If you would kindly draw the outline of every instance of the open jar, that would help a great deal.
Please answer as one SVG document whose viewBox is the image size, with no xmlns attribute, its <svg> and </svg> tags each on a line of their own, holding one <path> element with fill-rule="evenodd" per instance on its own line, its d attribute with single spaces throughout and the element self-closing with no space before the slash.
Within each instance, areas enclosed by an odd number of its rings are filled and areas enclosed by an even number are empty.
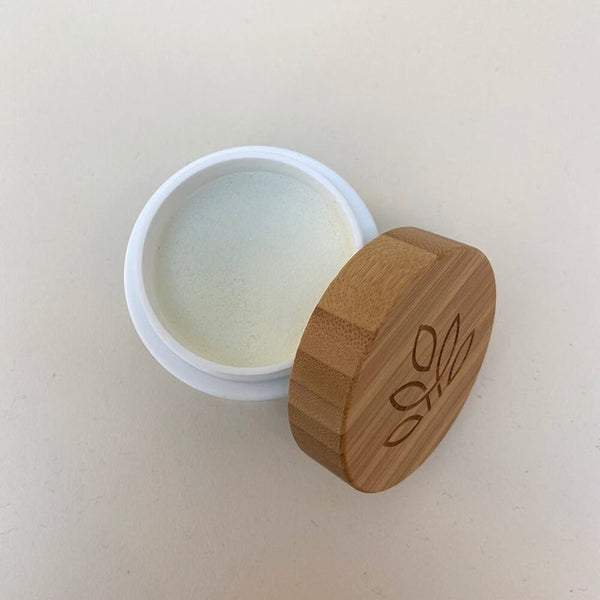
<svg viewBox="0 0 600 600">
<path fill-rule="evenodd" d="M 474 383 L 486 353 L 495 313 L 495 279 L 487 258 L 477 248 L 419 229 L 403 227 L 380 234 L 365 204 L 347 182 L 323 164 L 301 154 L 278 148 L 256 146 L 235 148 L 211 154 L 183 168 L 160 187 L 144 207 L 131 233 L 125 260 L 125 292 L 131 318 L 142 341 L 158 361 L 178 379 L 209 394 L 235 400 L 261 400 L 288 396 L 289 424 L 296 442 L 307 454 L 360 491 L 376 492 L 393 486 L 413 471 L 431 454 L 457 417 Z"/>
<path fill-rule="evenodd" d="M 157 190 L 140 213 L 130 237 L 125 260 L 125 291 L 130 314 L 139 336 L 158 362 L 178 379 L 210 395 L 239 400 L 263 400 L 286 396 L 294 355 L 306 323 L 326 287 L 351 256 L 377 235 L 377 228 L 365 204 L 348 183 L 322 163 L 298 153 L 280 148 L 254 146 L 228 149 L 201 158 L 178 171 Z"/>
</svg>

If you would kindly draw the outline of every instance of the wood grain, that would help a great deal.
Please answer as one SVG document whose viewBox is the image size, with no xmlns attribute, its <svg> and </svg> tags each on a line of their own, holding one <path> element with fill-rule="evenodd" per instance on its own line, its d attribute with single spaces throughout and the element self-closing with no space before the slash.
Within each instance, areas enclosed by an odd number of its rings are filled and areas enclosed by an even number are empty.
<svg viewBox="0 0 600 600">
<path fill-rule="evenodd" d="M 289 393 L 289 421 L 295 440 L 306 453 L 357 489 L 367 492 L 376 492 L 393 486 L 414 471 L 433 451 L 452 424 L 466 400 L 483 360 L 491 332 L 495 308 L 495 286 L 493 273 L 487 258 L 476 248 L 414 228 L 399 228 L 381 235 L 358 252 L 344 267 L 326 291 L 312 315 L 301 340 L 292 371 Z"/>
</svg>

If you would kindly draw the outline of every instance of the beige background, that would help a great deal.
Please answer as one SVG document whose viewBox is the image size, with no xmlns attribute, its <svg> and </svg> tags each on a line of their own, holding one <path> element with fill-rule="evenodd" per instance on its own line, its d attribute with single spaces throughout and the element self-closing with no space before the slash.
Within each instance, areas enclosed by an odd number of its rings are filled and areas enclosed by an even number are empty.
<svg viewBox="0 0 600 600">
<path fill-rule="evenodd" d="M 26 0 L 0 3 L 0 597 L 9 599 L 204 598 L 421 598 L 425 599 L 600 598 L 600 391 L 598 361 L 600 353 L 600 8 L 596 1 L 512 2 L 327 2 L 323 1 L 55 2 Z M 424 466 L 399 487 L 378 495 L 360 495 L 297 450 L 288 429 L 285 401 L 245 404 L 207 398 L 170 377 L 147 353 L 130 324 L 121 287 L 125 244 L 137 214 L 154 189 L 176 169 L 210 151 L 241 144 L 274 144 L 305 152 L 341 172 L 363 195 L 381 230 L 410 223 L 477 245 L 487 253 L 495 267 L 499 293 L 496 327 L 481 376 L 455 427 Z"/>
</svg>

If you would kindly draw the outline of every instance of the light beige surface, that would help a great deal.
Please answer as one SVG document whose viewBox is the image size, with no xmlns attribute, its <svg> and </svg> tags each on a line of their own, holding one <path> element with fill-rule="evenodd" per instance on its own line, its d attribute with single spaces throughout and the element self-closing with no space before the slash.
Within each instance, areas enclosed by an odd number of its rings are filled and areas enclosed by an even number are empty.
<svg viewBox="0 0 600 600">
<path fill-rule="evenodd" d="M 597 2 L 223 2 L 26 2 L 0 4 L 0 339 L 0 597 L 10 599 L 308 598 L 547 599 L 600 597 L 600 425 L 598 359 L 600 352 L 600 208 L 600 14 Z M 375 496 L 358 493 L 301 454 L 288 431 L 285 403 L 241 404 L 208 398 L 177 382 L 156 364 L 133 333 L 122 294 L 122 260 L 129 231 L 143 203 L 160 183 L 183 164 L 218 148 L 251 143 L 282 145 L 313 155 L 346 176 L 368 203 L 381 229 L 411 224 L 482 247 L 495 266 L 498 288 L 497 321 L 483 372 L 454 428 L 426 464 L 397 488 Z"/>
</svg>

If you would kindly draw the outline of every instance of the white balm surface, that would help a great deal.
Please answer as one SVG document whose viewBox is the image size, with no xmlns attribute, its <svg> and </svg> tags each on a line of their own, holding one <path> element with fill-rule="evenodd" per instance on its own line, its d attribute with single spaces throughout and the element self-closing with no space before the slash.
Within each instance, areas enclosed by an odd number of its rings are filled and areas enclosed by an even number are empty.
<svg viewBox="0 0 600 600">
<path fill-rule="evenodd" d="M 355 244 L 350 224 L 340 205 L 327 195 L 290 176 L 263 171 L 230 173 L 211 181 L 199 188 L 170 220 L 161 234 L 155 256 L 154 275 L 158 317 L 172 336 L 191 351 L 211 361 L 235 367 L 256 367 L 279 363 L 293 358 L 308 319 L 326 288 L 354 252 Z"/>
</svg>

